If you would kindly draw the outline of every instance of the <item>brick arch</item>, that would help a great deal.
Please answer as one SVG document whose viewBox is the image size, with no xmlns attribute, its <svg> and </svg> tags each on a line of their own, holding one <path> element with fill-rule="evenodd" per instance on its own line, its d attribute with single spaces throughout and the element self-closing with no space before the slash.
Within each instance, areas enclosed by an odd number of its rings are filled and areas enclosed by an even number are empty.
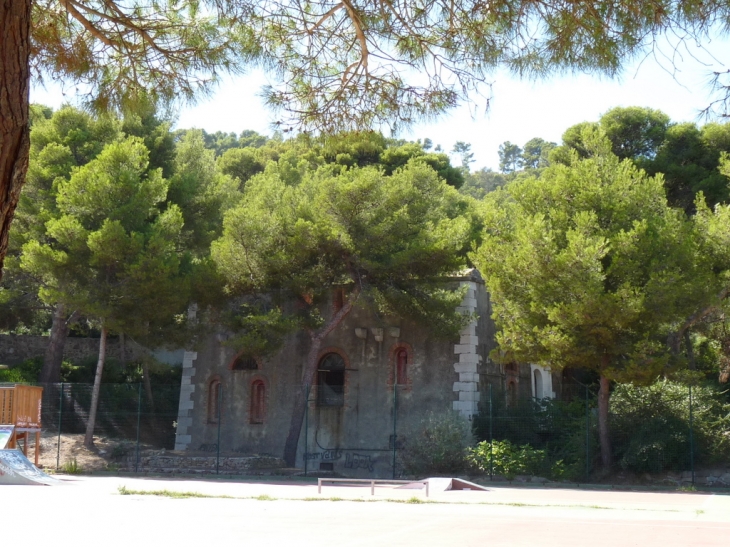
<svg viewBox="0 0 730 547">
<path fill-rule="evenodd" d="M 256 356 L 248 356 L 256 363 L 256 369 L 238 369 L 234 368 L 236 363 L 240 357 L 244 356 L 244 351 L 238 353 L 232 358 L 228 364 L 227 368 L 232 371 L 261 370 L 262 366 L 262 362 L 260 358 Z"/>
<path fill-rule="evenodd" d="M 414 359 L 414 352 L 412 346 L 406 342 L 399 342 L 392 345 L 388 352 L 388 385 L 392 387 L 397 378 L 398 366 L 398 356 L 405 349 L 406 355 L 405 383 L 400 383 L 397 385 L 404 385 L 406 390 L 410 390 L 412 386 L 412 375 Z"/>
<path fill-rule="evenodd" d="M 340 348 L 335 346 L 330 346 L 321 350 L 318 355 L 317 360 L 318 365 L 327 354 L 337 354 L 342 358 L 344 363 L 343 393 L 343 407 L 347 406 L 344 401 L 346 401 L 348 389 L 348 376 L 347 372 L 350 368 L 350 360 L 346 352 Z M 318 371 L 311 391 L 313 398 L 313 400 L 317 406 L 321 406 L 319 389 L 320 379 L 320 374 Z M 331 405 L 335 407 L 339 405 Z"/>
<path fill-rule="evenodd" d="M 348 356 L 345 351 L 338 347 L 331 346 L 321 350 L 318 355 L 317 360 L 318 364 L 322 359 L 322 358 L 328 354 L 333 353 L 337 354 L 342 357 L 345 364 L 345 368 L 346 370 L 350 368 L 350 361 Z"/>
</svg>

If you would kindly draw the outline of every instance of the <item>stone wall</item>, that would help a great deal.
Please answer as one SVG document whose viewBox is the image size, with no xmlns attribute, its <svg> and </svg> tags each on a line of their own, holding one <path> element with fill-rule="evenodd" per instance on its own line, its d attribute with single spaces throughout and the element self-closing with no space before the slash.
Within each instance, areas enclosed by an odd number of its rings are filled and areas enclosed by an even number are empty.
<svg viewBox="0 0 730 547">
<path fill-rule="evenodd" d="M 0 335 L 0 364 L 15 365 L 29 358 L 44 356 L 48 343 L 49 338 L 45 336 L 15 335 Z M 64 350 L 64 359 L 73 362 L 77 362 L 85 359 L 98 357 L 99 339 L 69 337 L 66 342 Z M 126 360 L 135 360 L 145 354 L 146 350 L 134 342 L 127 340 L 125 346 Z M 113 359 L 120 359 L 120 348 L 119 339 L 112 337 L 107 340 L 107 357 Z"/>
<path fill-rule="evenodd" d="M 251 475 L 276 473 L 277 470 L 285 467 L 284 461 L 279 458 L 264 456 L 232 457 L 221 457 L 219 461 L 213 456 L 182 456 L 169 454 L 141 455 L 138 463 L 135 455 L 128 456 L 125 463 L 124 470 L 161 474 L 173 473 L 194 474 L 216 474 L 216 465 L 218 465 L 218 474 L 229 475 Z"/>
<path fill-rule="evenodd" d="M 507 376 L 502 367 L 487 358 L 495 343 L 489 296 L 480 277 L 474 273 L 456 281 L 468 285 L 463 304 L 464 311 L 476 312 L 478 318 L 454 340 L 437 339 L 427 328 L 400 317 L 383 317 L 357 305 L 322 342 L 319 360 L 329 354 L 338 354 L 345 362 L 343 404 L 320 404 L 316 385 L 310 387 L 306 415 L 300 437 L 296 466 L 314 471 L 333 472 L 352 477 L 387 477 L 392 475 L 393 455 L 419 428 L 428 412 L 441 413 L 456 410 L 469 420 L 474 417 L 489 386 L 494 386 L 495 395 L 504 391 Z M 236 350 L 227 341 L 233 334 L 221 331 L 206 340 L 196 352 L 186 352 L 175 450 L 203 451 L 217 445 L 219 428 L 221 455 L 250 454 L 282 455 L 295 401 L 303 390 L 301 380 L 310 342 L 305 332 L 289 335 L 278 353 L 258 360 L 253 366 L 237 367 Z M 530 397 L 530 367 L 522 364 L 509 374 L 521 396 Z M 398 355 L 407 352 L 407 370 L 404 381 L 393 385 Z M 221 419 L 218 425 L 217 412 L 219 403 Z"/>
</svg>

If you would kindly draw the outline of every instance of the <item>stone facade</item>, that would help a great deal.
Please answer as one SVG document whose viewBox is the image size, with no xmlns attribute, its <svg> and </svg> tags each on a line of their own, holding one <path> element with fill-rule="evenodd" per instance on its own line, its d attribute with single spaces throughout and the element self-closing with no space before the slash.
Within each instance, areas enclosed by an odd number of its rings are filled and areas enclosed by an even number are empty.
<svg viewBox="0 0 730 547">
<path fill-rule="evenodd" d="M 497 393 L 504 393 L 508 379 L 520 397 L 531 397 L 530 365 L 514 366 L 510 370 L 489 360 L 489 353 L 495 346 L 495 328 L 491 318 L 490 297 L 478 272 L 473 271 L 457 281 L 467 287 L 461 310 L 474 314 L 475 320 L 463 329 L 458 340 L 437 340 L 423 327 L 401 318 L 377 316 L 367 309 L 356 306 L 322 344 L 317 384 L 309 389 L 307 410 L 299 441 L 297 467 L 355 477 L 388 477 L 392 472 L 394 453 L 419 425 L 428 411 L 439 413 L 455 410 L 470 420 L 479 410 L 479 404 L 492 385 Z M 295 397 L 304 388 L 300 382 L 309 347 L 309 337 L 303 332 L 289 335 L 278 353 L 268 358 L 238 363 L 235 349 L 225 343 L 232 333 L 221 332 L 211 337 L 196 352 L 185 353 L 176 450 L 186 450 L 189 455 L 204 455 L 220 445 L 221 454 L 281 456 L 288 431 Z M 328 363 L 340 363 L 342 368 L 335 373 Z"/>
</svg>

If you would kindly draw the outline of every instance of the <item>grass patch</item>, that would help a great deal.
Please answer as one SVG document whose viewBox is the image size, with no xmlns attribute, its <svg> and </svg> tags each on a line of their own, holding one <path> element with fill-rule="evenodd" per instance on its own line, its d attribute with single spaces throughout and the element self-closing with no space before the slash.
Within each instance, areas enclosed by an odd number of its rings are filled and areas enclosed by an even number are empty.
<svg viewBox="0 0 730 547">
<path fill-rule="evenodd" d="M 432 504 L 455 505 L 471 505 L 536 508 L 559 508 L 605 510 L 622 510 L 622 507 L 614 507 L 595 505 L 567 504 L 548 504 L 513 502 L 483 502 L 441 501 L 425 499 L 414 496 L 406 499 L 380 498 L 368 499 L 364 498 L 346 499 L 339 497 L 276 498 L 265 494 L 257 496 L 244 496 L 240 497 L 220 494 L 206 494 L 191 491 L 183 492 L 167 490 L 137 490 L 129 489 L 125 486 L 120 486 L 117 491 L 121 495 L 140 495 L 166 497 L 178 499 L 195 498 L 248 500 L 263 501 L 291 501 L 320 502 L 324 501 L 337 502 L 345 501 L 363 503 L 376 503 L 380 502 L 406 504 Z M 632 511 L 665 512 L 680 512 L 676 509 L 654 509 L 634 508 Z M 704 510 L 696 510 L 697 515 L 703 514 Z"/>
<path fill-rule="evenodd" d="M 275 498 L 266 494 L 261 494 L 263 495 L 256 496 L 250 499 L 254 499 L 260 501 L 276 501 L 277 498 Z"/>
<path fill-rule="evenodd" d="M 216 498 L 233 499 L 232 496 L 222 495 L 211 495 L 188 491 L 187 492 L 183 492 L 168 490 L 137 490 L 129 489 L 125 486 L 121 486 L 117 488 L 120 495 L 142 495 L 164 497 L 179 499 L 194 498 Z"/>
<path fill-rule="evenodd" d="M 77 475 L 82 473 L 82 468 L 78 463 L 75 457 L 74 458 L 65 462 L 61 467 L 61 471 L 65 474 L 73 475 Z"/>
</svg>

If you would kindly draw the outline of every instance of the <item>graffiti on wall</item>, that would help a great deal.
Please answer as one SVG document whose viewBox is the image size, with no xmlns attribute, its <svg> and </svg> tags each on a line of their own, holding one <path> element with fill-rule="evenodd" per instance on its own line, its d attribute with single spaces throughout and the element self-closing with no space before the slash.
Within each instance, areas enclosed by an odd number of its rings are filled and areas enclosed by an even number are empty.
<svg viewBox="0 0 730 547">
<path fill-rule="evenodd" d="M 341 449 L 327 449 L 320 452 L 310 452 L 304 454 L 304 459 L 307 460 L 334 461 L 342 458 L 343 452 Z"/>
<path fill-rule="evenodd" d="M 373 462 L 370 455 L 363 455 L 355 453 L 347 453 L 346 458 L 345 467 L 351 469 L 365 469 L 371 472 L 373 471 Z"/>
</svg>

